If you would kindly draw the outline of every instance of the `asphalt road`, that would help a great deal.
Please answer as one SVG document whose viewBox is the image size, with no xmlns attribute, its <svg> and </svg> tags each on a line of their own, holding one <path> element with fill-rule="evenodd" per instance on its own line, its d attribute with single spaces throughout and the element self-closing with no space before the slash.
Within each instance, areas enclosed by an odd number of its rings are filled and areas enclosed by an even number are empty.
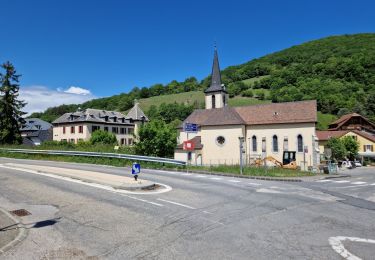
<svg viewBox="0 0 375 260">
<path fill-rule="evenodd" d="M 28 237 L 20 244 L 0 257 L 4 259 L 206 259 L 344 259 L 339 253 L 354 255 L 361 259 L 375 259 L 375 184 L 375 169 L 357 169 L 350 172 L 354 177 L 320 182 L 291 183 L 242 179 L 214 176 L 145 170 L 141 174 L 143 178 L 168 185 L 173 188 L 170 192 L 142 195 L 124 195 L 76 183 L 9 169 L 0 168 L 0 206 L 9 210 L 24 208 L 33 214 L 22 218 L 28 229 Z M 45 165 L 57 167 L 98 171 L 108 174 L 129 175 L 130 169 L 67 163 L 17 160 L 17 163 Z M 7 162 L 16 162 L 9 159 L 0 159 L 0 165 Z"/>
</svg>

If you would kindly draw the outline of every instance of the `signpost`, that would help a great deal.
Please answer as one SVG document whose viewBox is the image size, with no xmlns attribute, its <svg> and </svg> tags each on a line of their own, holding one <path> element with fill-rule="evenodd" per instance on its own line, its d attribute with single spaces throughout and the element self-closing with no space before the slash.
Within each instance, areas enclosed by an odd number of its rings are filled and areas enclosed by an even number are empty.
<svg viewBox="0 0 375 260">
<path fill-rule="evenodd" d="M 197 133 L 198 131 L 198 125 L 193 123 L 184 123 L 183 127 L 184 131 L 184 132 L 189 133 Z"/>
<path fill-rule="evenodd" d="M 134 176 L 135 180 L 136 181 L 137 181 L 138 175 L 140 172 L 141 168 L 140 164 L 135 162 L 134 164 L 133 162 L 132 169 L 132 175 Z"/>
<path fill-rule="evenodd" d="M 192 151 L 194 150 L 195 146 L 194 142 L 190 140 L 186 141 L 184 141 L 183 144 L 183 150 Z"/>
</svg>

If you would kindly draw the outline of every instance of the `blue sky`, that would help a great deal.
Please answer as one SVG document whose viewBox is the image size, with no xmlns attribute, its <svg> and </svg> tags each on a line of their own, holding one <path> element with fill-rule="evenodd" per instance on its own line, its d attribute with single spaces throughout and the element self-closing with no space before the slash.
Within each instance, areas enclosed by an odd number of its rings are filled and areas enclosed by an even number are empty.
<svg viewBox="0 0 375 260">
<path fill-rule="evenodd" d="M 213 43 L 217 41 L 221 68 L 242 63 L 255 58 L 307 41 L 333 35 L 367 32 L 375 32 L 375 1 L 319 1 L 288 0 L 280 1 L 200 1 L 196 0 L 184 1 L 134 1 L 106 0 L 98 1 L 90 0 L 39 1 L 1 0 L 0 62 L 10 60 L 21 74 L 22 96 L 34 106 L 27 108 L 34 111 L 43 109 L 47 106 L 63 103 L 79 102 L 95 97 L 108 96 L 128 91 L 135 86 L 143 87 L 158 83 L 167 83 L 174 79 L 183 80 L 190 76 L 196 76 L 199 80 L 210 74 L 213 52 Z"/>
</svg>

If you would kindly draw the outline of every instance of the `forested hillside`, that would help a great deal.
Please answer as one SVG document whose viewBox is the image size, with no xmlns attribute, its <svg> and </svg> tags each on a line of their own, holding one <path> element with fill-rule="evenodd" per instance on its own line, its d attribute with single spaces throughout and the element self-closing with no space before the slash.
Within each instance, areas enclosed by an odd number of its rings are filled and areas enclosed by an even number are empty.
<svg viewBox="0 0 375 260">
<path fill-rule="evenodd" d="M 351 35 L 335 36 L 309 42 L 274 53 L 241 65 L 229 67 L 222 71 L 222 79 L 227 86 L 231 97 L 242 97 L 243 104 L 251 103 L 255 100 L 262 102 L 269 100 L 277 102 L 314 99 L 318 100 L 318 110 L 325 114 L 340 115 L 351 112 L 357 112 L 375 120 L 375 34 L 357 34 Z M 191 77 L 182 82 L 174 80 L 165 85 L 159 84 L 141 88 L 135 87 L 130 92 L 106 98 L 96 99 L 79 105 L 82 109 L 87 108 L 94 108 L 124 111 L 128 110 L 133 104 L 134 99 L 143 99 L 156 96 L 173 94 L 192 91 L 203 90 L 209 85 L 210 78 L 208 77 L 199 82 L 195 77 Z M 32 117 L 40 117 L 45 120 L 50 121 L 64 113 L 76 110 L 78 105 L 65 105 L 48 109 L 43 113 L 34 113 Z M 185 105 L 195 107 L 201 106 L 201 102 L 195 102 Z M 162 104 L 155 102 L 156 107 Z M 181 103 L 185 103 L 182 99 Z"/>
</svg>

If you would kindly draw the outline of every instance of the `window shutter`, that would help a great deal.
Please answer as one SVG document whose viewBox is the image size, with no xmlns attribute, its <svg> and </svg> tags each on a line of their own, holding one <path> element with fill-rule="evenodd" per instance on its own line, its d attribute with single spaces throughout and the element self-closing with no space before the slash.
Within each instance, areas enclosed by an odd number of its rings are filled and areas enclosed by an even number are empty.
<svg viewBox="0 0 375 260">
<path fill-rule="evenodd" d="M 371 145 L 370 148 L 371 152 L 373 152 L 373 145 Z"/>
<path fill-rule="evenodd" d="M 363 152 L 366 152 L 366 145 L 363 145 Z"/>
</svg>

